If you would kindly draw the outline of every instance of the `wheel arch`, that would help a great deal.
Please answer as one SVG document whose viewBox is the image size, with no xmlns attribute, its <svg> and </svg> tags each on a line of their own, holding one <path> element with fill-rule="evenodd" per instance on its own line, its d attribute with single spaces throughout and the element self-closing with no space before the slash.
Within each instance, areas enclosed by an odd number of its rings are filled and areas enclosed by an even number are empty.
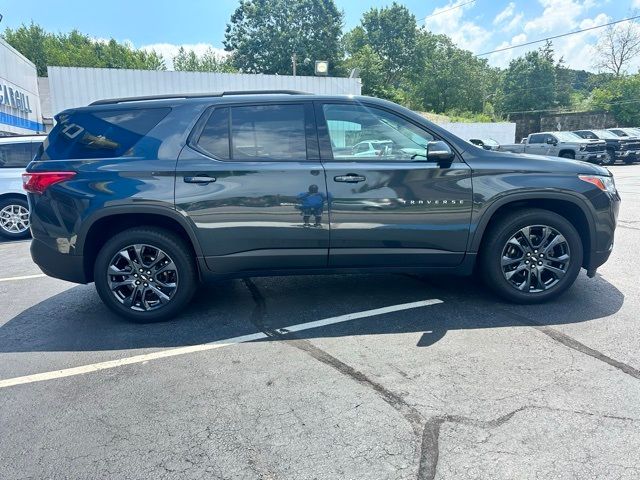
<svg viewBox="0 0 640 480">
<path fill-rule="evenodd" d="M 565 154 L 570 154 L 574 159 L 576 155 L 576 154 L 575 150 L 571 149 L 564 149 L 559 151 L 558 156 L 561 157 Z"/>
<path fill-rule="evenodd" d="M 571 194 L 559 194 L 547 193 L 535 195 L 511 195 L 493 203 L 482 216 L 473 235 L 470 239 L 469 251 L 475 253 L 481 251 L 486 232 L 493 224 L 501 219 L 504 215 L 517 209 L 537 208 L 551 211 L 560 215 L 570 221 L 579 233 L 583 246 L 584 254 L 583 267 L 589 266 L 594 246 L 595 232 L 595 225 L 593 221 L 593 215 L 584 201 Z"/>
<path fill-rule="evenodd" d="M 136 206 L 135 209 L 114 207 L 101 210 L 99 214 L 86 223 L 84 230 L 78 234 L 78 239 L 76 243 L 76 253 L 83 256 L 83 265 L 87 281 L 93 281 L 93 269 L 96 255 L 109 238 L 120 232 L 133 227 L 153 227 L 162 228 L 178 235 L 190 249 L 195 259 L 203 255 L 199 243 L 193 229 L 186 219 L 173 210 L 161 207 Z"/>
<path fill-rule="evenodd" d="M 16 192 L 8 192 L 10 193 L 6 193 L 0 194 L 0 201 L 10 198 L 20 199 L 28 202 L 28 198 L 26 194 L 24 194 Z"/>
</svg>

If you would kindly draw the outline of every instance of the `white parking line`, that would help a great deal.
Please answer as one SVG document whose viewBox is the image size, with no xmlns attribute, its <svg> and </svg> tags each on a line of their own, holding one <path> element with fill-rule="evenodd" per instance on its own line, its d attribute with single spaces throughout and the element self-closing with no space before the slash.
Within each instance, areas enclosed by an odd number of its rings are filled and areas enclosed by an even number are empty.
<svg viewBox="0 0 640 480">
<path fill-rule="evenodd" d="M 266 334 L 261 332 L 253 334 L 245 335 L 203 344 L 170 349 L 114 360 L 65 369 L 0 380 L 0 388 L 4 388 L 19 385 L 79 375 L 154 360 L 216 349 L 242 343 L 269 338 Z M 298 324 L 278 329 L 281 333 L 301 331 L 328 325 L 340 323 L 362 318 L 443 303 L 440 299 L 425 300 L 375 309 L 332 317 L 302 324 Z"/>
<path fill-rule="evenodd" d="M 47 275 L 43 274 L 33 274 L 35 275 L 18 276 L 14 277 L 0 278 L 0 282 L 5 282 L 23 280 L 45 277 Z"/>
</svg>

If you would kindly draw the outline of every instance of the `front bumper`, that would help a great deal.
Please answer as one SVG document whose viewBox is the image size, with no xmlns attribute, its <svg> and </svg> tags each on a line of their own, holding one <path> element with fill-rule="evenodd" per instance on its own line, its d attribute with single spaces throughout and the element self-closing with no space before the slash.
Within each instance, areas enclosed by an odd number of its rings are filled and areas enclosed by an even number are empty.
<svg viewBox="0 0 640 480">
<path fill-rule="evenodd" d="M 84 256 L 65 254 L 53 249 L 43 242 L 33 238 L 30 248 L 32 259 L 46 275 L 71 282 L 76 283 L 89 283 L 84 268 Z"/>
<path fill-rule="evenodd" d="M 615 157 L 616 159 L 627 160 L 627 161 L 631 160 L 635 160 L 639 157 L 640 152 L 633 150 L 627 150 L 623 151 L 616 151 L 615 153 Z"/>
<path fill-rule="evenodd" d="M 606 153 L 580 152 L 576 154 L 576 160 L 578 160 L 590 162 L 599 162 L 605 159 L 606 157 Z"/>
</svg>

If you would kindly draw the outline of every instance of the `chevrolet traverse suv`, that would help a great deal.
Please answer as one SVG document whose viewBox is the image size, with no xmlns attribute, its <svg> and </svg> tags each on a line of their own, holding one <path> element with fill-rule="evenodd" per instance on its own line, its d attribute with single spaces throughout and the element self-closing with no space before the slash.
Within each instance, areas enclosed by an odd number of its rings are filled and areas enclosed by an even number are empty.
<svg viewBox="0 0 640 480">
<path fill-rule="evenodd" d="M 32 258 L 47 275 L 78 283 L 94 282 L 103 303 L 119 314 L 139 322 L 163 320 L 179 314 L 189 302 L 199 281 L 223 278 L 273 275 L 372 272 L 408 272 L 471 274 L 476 266 L 492 290 L 512 302 L 537 303 L 556 297 L 572 285 L 582 267 L 591 277 L 611 253 L 620 199 L 611 174 L 602 167 L 574 160 L 494 152 L 473 146 L 404 107 L 376 98 L 309 95 L 285 91 L 271 91 L 129 98 L 98 101 L 86 107 L 64 111 L 23 177 L 31 206 Z M 362 155 L 353 147 L 363 142 L 385 146 Z"/>
</svg>

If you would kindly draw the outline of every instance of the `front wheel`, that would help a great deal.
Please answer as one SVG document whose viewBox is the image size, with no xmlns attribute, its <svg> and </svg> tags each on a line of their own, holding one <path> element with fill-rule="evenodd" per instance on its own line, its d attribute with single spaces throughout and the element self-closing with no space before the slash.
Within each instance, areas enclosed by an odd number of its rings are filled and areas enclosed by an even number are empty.
<svg viewBox="0 0 640 480">
<path fill-rule="evenodd" d="M 615 152 L 612 150 L 607 150 L 604 159 L 602 160 L 602 164 L 607 166 L 615 164 Z"/>
<path fill-rule="evenodd" d="M 125 230 L 107 241 L 98 254 L 94 266 L 94 279 L 97 291 L 104 303 L 117 314 L 140 323 L 156 322 L 170 319 L 179 314 L 189 302 L 197 286 L 197 275 L 191 251 L 182 239 L 168 231 L 152 227 Z"/>
<path fill-rule="evenodd" d="M 488 232 L 481 253 L 481 267 L 485 282 L 492 290 L 505 299 L 518 303 L 540 303 L 556 297 L 568 289 L 574 282 L 580 270 L 583 259 L 583 247 L 578 233 L 572 224 L 565 218 L 553 212 L 535 209 L 517 211 L 503 218 L 493 225 Z"/>
</svg>

